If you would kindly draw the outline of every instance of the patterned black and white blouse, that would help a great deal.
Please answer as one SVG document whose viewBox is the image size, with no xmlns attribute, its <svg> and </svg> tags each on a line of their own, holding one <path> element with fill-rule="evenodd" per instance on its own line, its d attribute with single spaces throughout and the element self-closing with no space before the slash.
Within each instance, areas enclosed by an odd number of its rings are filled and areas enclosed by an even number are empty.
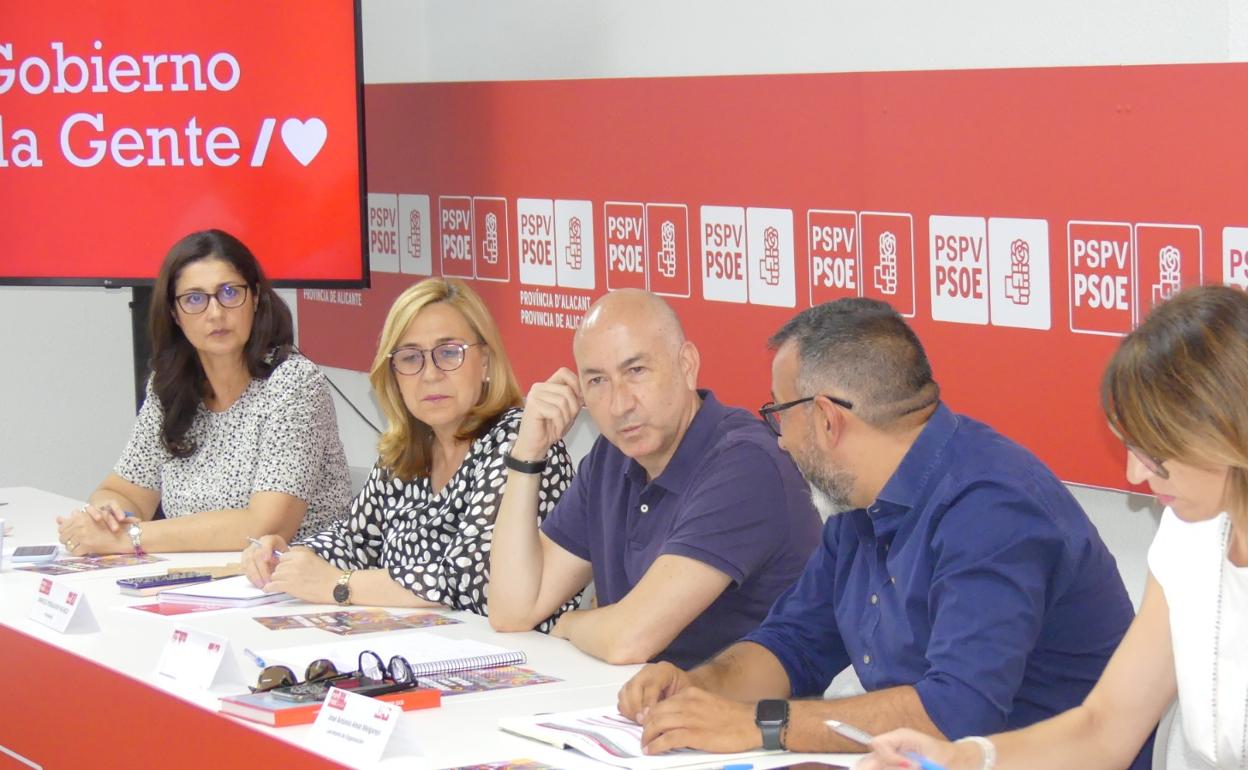
<svg viewBox="0 0 1248 770">
<path fill-rule="evenodd" d="M 406 482 L 394 477 L 378 462 L 351 507 L 349 515 L 335 526 L 299 542 L 342 570 L 387 569 L 392 579 L 430 602 L 487 615 L 486 593 L 493 528 L 507 478 L 503 452 L 517 437 L 522 411 L 514 407 L 501 414 L 491 428 L 472 443 L 462 463 L 438 495 L 434 493 L 428 476 Z M 550 450 L 540 484 L 538 518 L 544 520 L 572 479 L 572 466 L 563 442 L 557 442 Z M 537 629 L 548 632 L 558 614 L 576 606 L 575 597 Z"/>
<path fill-rule="evenodd" d="M 294 352 L 265 379 L 253 379 L 241 395 L 225 412 L 213 412 L 201 403 L 186 435 L 198 445 L 196 451 L 187 458 L 174 458 L 165 448 L 160 437 L 165 412 L 148 379 L 146 397 L 129 440 L 113 472 L 138 486 L 160 492 L 164 516 L 172 518 L 204 511 L 247 508 L 252 494 L 263 491 L 285 492 L 309 504 L 298 536 L 306 536 L 324 529 L 340 518 L 350 498 L 350 480 L 328 383 L 317 365 Z"/>
</svg>

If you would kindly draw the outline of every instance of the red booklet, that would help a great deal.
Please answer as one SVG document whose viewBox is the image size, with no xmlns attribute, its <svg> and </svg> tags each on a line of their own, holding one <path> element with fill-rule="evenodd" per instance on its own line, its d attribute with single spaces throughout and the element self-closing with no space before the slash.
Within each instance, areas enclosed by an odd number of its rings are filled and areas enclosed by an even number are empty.
<svg viewBox="0 0 1248 770">
<path fill-rule="evenodd" d="M 262 693 L 248 693 L 221 699 L 220 712 L 252 721 L 277 727 L 313 723 L 323 703 L 319 702 L 298 702 L 281 699 L 266 692 Z M 441 692 L 435 689 L 413 689 L 374 696 L 379 700 L 398 705 L 405 711 L 440 706 Z"/>
</svg>

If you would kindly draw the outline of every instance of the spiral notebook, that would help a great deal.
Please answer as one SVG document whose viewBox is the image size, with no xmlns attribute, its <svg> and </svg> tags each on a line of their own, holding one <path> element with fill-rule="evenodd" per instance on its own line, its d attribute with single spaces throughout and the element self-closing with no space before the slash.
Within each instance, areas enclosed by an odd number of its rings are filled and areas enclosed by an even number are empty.
<svg viewBox="0 0 1248 770">
<path fill-rule="evenodd" d="M 403 656 L 411 665 L 417 676 L 429 676 L 485 668 L 522 664 L 527 660 L 524 651 L 505 648 L 469 639 L 450 639 L 425 630 L 415 629 L 409 632 L 392 632 L 371 637 L 354 638 L 349 641 L 260 650 L 255 653 L 269 665 L 280 664 L 289 666 L 293 671 L 302 672 L 311 661 L 323 658 L 331 660 L 339 671 L 354 671 L 357 667 L 360 653 L 366 650 L 374 651 L 387 663 L 393 655 Z"/>
</svg>

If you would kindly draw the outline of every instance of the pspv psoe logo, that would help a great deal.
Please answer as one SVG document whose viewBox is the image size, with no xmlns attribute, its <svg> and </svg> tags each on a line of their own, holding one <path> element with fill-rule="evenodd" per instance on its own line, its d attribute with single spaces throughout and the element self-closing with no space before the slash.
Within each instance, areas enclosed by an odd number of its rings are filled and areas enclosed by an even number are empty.
<svg viewBox="0 0 1248 770">
<path fill-rule="evenodd" d="M 605 227 L 606 261 L 606 285 L 608 290 L 631 288 L 644 289 L 648 287 L 645 252 L 645 206 L 638 202 L 605 202 L 603 208 Z"/>
<path fill-rule="evenodd" d="M 521 283 L 589 290 L 596 288 L 595 269 L 595 244 L 592 203 L 584 200 L 544 199 L 520 198 L 517 202 L 517 209 L 520 279 Z"/>
<path fill-rule="evenodd" d="M 388 193 L 375 193 L 369 192 L 367 197 L 368 215 L 369 263 L 370 270 L 379 272 L 396 273 L 400 271 L 399 207 L 397 194 Z"/>
<path fill-rule="evenodd" d="M 989 320 L 988 277 L 988 244 L 986 219 L 982 217 L 933 215 L 929 219 L 930 261 L 932 316 L 934 320 L 986 325 Z"/>
<path fill-rule="evenodd" d="M 346 692 L 335 688 L 332 689 L 326 702 L 328 707 L 337 710 L 345 710 L 346 706 Z"/>
<path fill-rule="evenodd" d="M 442 275 L 469 278 L 475 277 L 472 237 L 472 199 L 468 196 L 440 196 L 439 201 L 439 237 Z"/>
<path fill-rule="evenodd" d="M 859 231 L 856 212 L 843 210 L 824 210 L 812 209 L 807 212 L 808 251 L 810 262 L 810 302 L 812 306 L 842 298 L 859 296 L 860 283 L 858 267 Z"/>
<path fill-rule="evenodd" d="M 704 298 L 710 300 L 790 307 L 795 306 L 795 290 L 792 211 L 787 209 L 702 206 L 701 210 L 702 226 L 702 278 Z"/>
<path fill-rule="evenodd" d="M 1116 336 L 1124 335 L 1131 330 L 1135 313 L 1135 262 L 1131 224 L 1122 222 L 1068 221 L 1067 226 L 1068 255 L 1070 283 L 1070 327 L 1072 332 Z"/>
</svg>

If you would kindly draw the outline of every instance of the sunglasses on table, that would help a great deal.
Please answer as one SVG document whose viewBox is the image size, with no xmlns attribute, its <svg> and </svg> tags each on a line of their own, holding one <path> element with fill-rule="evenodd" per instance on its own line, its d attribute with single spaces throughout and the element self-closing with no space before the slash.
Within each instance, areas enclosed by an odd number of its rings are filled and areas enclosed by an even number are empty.
<svg viewBox="0 0 1248 770">
<path fill-rule="evenodd" d="M 340 673 L 332 661 L 324 658 L 315 660 L 308 664 L 302 683 L 327 682 L 354 676 L 375 682 L 382 682 L 388 678 L 399 684 L 413 683 L 416 679 L 412 665 L 400 655 L 392 656 L 388 663 L 383 662 L 383 658 L 374 651 L 366 650 L 358 656 L 356 672 Z M 276 688 L 292 686 L 300 683 L 290 668 L 283 665 L 272 665 L 264 668 L 260 673 L 255 687 L 250 688 L 253 693 L 267 692 Z"/>
</svg>

